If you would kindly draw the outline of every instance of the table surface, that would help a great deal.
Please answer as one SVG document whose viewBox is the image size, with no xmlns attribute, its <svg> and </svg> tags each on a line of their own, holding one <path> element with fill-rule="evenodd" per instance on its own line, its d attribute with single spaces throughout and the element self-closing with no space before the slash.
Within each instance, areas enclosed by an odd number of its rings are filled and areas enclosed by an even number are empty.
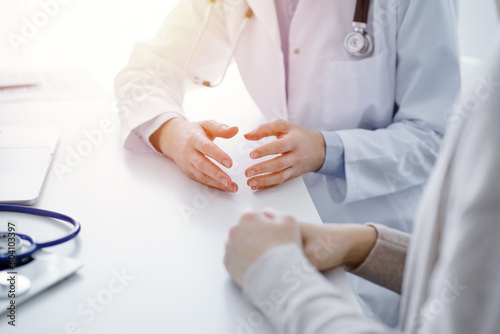
<svg viewBox="0 0 500 334">
<path fill-rule="evenodd" d="M 262 209 L 268 207 L 283 211 L 302 221 L 320 224 L 321 220 L 301 178 L 297 178 L 275 188 L 254 192 L 247 188 L 243 170 L 253 162 L 247 156 L 254 145 L 245 141 L 242 134 L 264 121 L 244 89 L 234 69 L 219 89 L 203 88 L 189 95 L 184 106 L 191 120 L 212 118 L 240 126 L 240 133 L 232 140 L 215 141 L 232 156 L 235 166 L 228 172 L 240 186 L 237 194 L 231 194 L 209 189 L 189 179 L 169 160 L 157 154 L 134 154 L 123 150 L 118 116 L 112 97 L 6 103 L 0 105 L 0 125 L 5 126 L 55 125 L 61 128 L 60 142 L 41 197 L 35 207 L 58 211 L 78 218 L 82 224 L 81 234 L 75 240 L 49 250 L 78 259 L 85 264 L 75 275 L 19 306 L 15 328 L 8 326 L 6 318 L 0 321 L 0 331 L 18 333 L 216 333 L 273 333 L 272 327 L 267 321 L 261 322 L 255 308 L 245 299 L 240 290 L 231 280 L 223 265 L 224 247 L 230 227 L 237 223 L 239 217 L 246 208 Z M 25 223 L 34 230 L 26 231 L 42 240 L 56 236 L 61 230 L 45 222 L 37 225 Z M 357 301 L 344 272 L 339 269 L 326 274 L 329 280 L 351 292 L 351 302 Z M 98 134 L 90 148 L 84 132 L 96 131 L 104 124 L 111 124 L 100 140 Z M 115 278 L 118 272 L 127 276 L 121 287 Z M 86 156 L 75 157 L 71 152 L 80 149 Z M 0 217 L 0 227 L 4 228 L 6 216 Z"/>
</svg>

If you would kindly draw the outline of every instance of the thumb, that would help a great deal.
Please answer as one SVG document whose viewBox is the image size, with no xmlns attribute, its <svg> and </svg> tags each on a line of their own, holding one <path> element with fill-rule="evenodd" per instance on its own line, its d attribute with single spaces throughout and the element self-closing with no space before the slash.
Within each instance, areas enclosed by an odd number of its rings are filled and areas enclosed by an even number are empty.
<svg viewBox="0 0 500 334">
<path fill-rule="evenodd" d="M 200 125 L 204 130 L 208 136 L 213 138 L 218 137 L 226 138 L 226 139 L 234 137 L 238 132 L 238 127 L 235 126 L 231 127 L 213 120 L 201 121 Z"/>
</svg>

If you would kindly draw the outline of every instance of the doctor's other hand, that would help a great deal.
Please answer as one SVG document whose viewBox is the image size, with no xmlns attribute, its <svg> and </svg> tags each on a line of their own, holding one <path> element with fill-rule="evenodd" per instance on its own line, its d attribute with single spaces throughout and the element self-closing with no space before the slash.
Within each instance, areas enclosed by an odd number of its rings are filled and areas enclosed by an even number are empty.
<svg viewBox="0 0 500 334">
<path fill-rule="evenodd" d="M 235 192 L 238 190 L 237 184 L 233 182 L 229 175 L 207 158 L 209 157 L 228 168 L 232 168 L 233 160 L 212 141 L 218 137 L 229 139 L 236 135 L 238 131 L 238 127 L 230 127 L 212 120 L 197 122 L 190 122 L 182 118 L 173 118 L 165 123 L 155 132 L 151 135 L 150 140 L 151 144 L 159 151 L 174 161 L 184 173 L 192 179 L 210 187 L 217 188 L 224 191 Z"/>
<path fill-rule="evenodd" d="M 285 120 L 279 120 L 259 126 L 245 135 L 246 139 L 256 141 L 268 136 L 276 136 L 276 140 L 255 149 L 249 154 L 252 159 L 258 159 L 266 156 L 280 154 L 278 156 L 266 161 L 261 162 L 251 166 L 245 171 L 245 175 L 248 177 L 247 184 L 254 190 L 270 187 L 283 183 L 285 181 L 309 172 L 315 172 L 319 170 L 323 164 L 326 150 L 324 139 L 321 133 L 317 132 L 309 131 L 297 125 Z"/>
<path fill-rule="evenodd" d="M 226 250 L 224 259 L 224 263 L 228 271 L 236 282 L 242 287 L 245 275 L 248 269 L 258 258 L 271 249 L 282 244 L 295 243 L 300 246 L 302 245 L 299 224 L 292 217 L 268 210 L 263 213 L 249 212 L 242 215 L 237 225 L 231 228 L 229 235 L 229 239 L 226 245 Z"/>
<path fill-rule="evenodd" d="M 326 224 L 320 225 L 300 223 L 300 227 L 303 245 L 304 253 L 310 262 L 320 271 L 325 271 L 345 265 L 351 268 L 357 268 L 366 258 L 375 244 L 378 235 L 376 229 L 370 226 L 354 224 Z"/>
</svg>

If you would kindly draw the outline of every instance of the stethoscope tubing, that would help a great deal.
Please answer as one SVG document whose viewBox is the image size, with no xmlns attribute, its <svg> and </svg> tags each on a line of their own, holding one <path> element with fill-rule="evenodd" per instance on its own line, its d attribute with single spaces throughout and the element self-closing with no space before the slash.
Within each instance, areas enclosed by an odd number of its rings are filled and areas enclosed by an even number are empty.
<svg viewBox="0 0 500 334">
<path fill-rule="evenodd" d="M 28 238 L 22 238 L 31 242 L 36 246 L 36 250 L 43 248 L 55 246 L 61 244 L 74 238 L 80 232 L 81 228 L 79 221 L 71 217 L 61 213 L 35 208 L 23 206 L 4 204 L 0 204 L 0 212 L 14 212 L 34 215 L 42 217 L 46 217 L 64 221 L 69 223 L 73 226 L 73 230 L 65 236 L 57 239 L 41 243 L 34 242 L 32 238 L 23 234 L 13 233 L 21 237 L 21 235 Z"/>
<path fill-rule="evenodd" d="M 198 47 L 212 13 L 216 0 L 210 0 L 205 12 L 203 21 L 200 29 L 196 37 L 192 47 L 186 59 L 185 68 L 192 81 L 197 84 L 201 84 L 207 87 L 216 87 L 220 85 L 223 81 L 229 67 L 234 56 L 242 34 L 248 22 L 253 16 L 253 12 L 249 7 L 245 13 L 245 17 L 238 30 L 235 40 L 231 49 L 230 55 L 225 65 L 223 73 L 220 79 L 214 83 L 209 81 L 203 80 L 192 74 L 189 70 L 191 62 Z"/>
<path fill-rule="evenodd" d="M 357 0 L 355 12 L 353 20 L 353 22 L 368 24 L 368 20 L 370 5 L 370 0 Z"/>
</svg>

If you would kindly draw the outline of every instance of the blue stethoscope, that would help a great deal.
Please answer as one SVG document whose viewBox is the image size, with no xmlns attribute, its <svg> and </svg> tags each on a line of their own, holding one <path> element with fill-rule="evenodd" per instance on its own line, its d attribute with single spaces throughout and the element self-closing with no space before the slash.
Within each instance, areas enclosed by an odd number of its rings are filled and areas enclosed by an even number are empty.
<svg viewBox="0 0 500 334">
<path fill-rule="evenodd" d="M 59 245 L 76 237 L 80 231 L 81 227 L 79 222 L 75 219 L 69 216 L 56 212 L 28 207 L 23 206 L 0 204 L 0 212 L 14 212 L 34 215 L 38 216 L 51 218 L 67 222 L 72 225 L 72 230 L 66 235 L 60 238 L 42 243 L 38 243 L 31 237 L 27 235 L 18 233 L 14 231 L 8 232 L 0 232 L 0 268 L 12 268 L 23 264 L 29 261 L 34 253 L 40 249 Z"/>
<path fill-rule="evenodd" d="M 344 40 L 344 46 L 347 52 L 354 57 L 360 58 L 368 56 L 373 52 L 374 44 L 372 37 L 367 32 L 367 27 L 370 5 L 370 0 L 357 0 L 354 18 L 352 23 L 353 31 L 346 36 Z M 198 47 L 203 34 L 205 30 L 216 2 L 216 0 L 210 0 L 206 9 L 203 22 L 184 65 L 191 80 L 196 84 L 200 84 L 209 87 L 216 87 L 222 82 L 233 57 L 242 34 L 249 20 L 254 16 L 253 12 L 250 8 L 246 11 L 245 16 L 239 28 L 228 59 L 225 66 L 223 73 L 219 80 L 214 83 L 206 80 L 202 80 L 197 76 L 192 74 L 189 70 L 192 59 Z"/>
</svg>

